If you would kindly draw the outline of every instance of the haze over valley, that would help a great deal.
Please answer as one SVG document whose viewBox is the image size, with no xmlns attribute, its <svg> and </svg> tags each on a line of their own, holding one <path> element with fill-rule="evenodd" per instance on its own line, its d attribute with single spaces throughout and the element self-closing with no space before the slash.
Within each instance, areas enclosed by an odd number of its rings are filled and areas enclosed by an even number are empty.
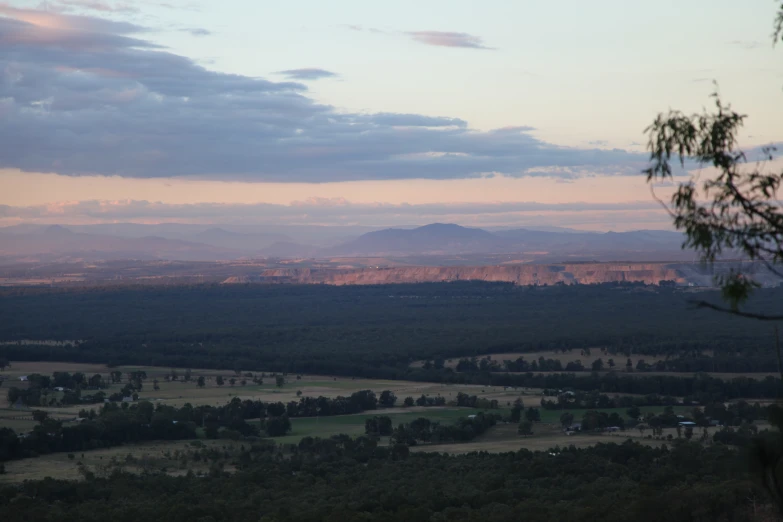
<svg viewBox="0 0 783 522">
<path fill-rule="evenodd" d="M 782 0 L 595 1 L 443 0 L 412 1 L 0 0 L 0 522 L 771 522 L 783 519 L 783 131 Z"/>
</svg>

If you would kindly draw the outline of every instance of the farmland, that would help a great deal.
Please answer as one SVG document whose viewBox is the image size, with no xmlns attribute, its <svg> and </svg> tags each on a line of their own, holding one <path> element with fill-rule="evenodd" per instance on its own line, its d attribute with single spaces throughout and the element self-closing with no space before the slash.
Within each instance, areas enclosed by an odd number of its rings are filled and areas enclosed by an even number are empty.
<svg viewBox="0 0 783 522">
<path fill-rule="evenodd" d="M 145 388 L 138 394 L 140 399 L 179 407 L 186 403 L 194 405 L 221 405 L 234 398 L 281 402 L 297 400 L 299 396 L 318 397 L 335 397 L 366 389 L 379 393 L 384 390 L 391 390 L 401 399 L 407 396 L 416 398 L 422 395 L 445 397 L 447 401 L 454 399 L 459 392 L 478 395 L 484 398 L 497 400 L 503 403 L 511 402 L 518 397 L 531 397 L 537 395 L 536 390 L 515 390 L 499 387 L 418 382 L 399 380 L 369 379 L 318 375 L 287 375 L 283 386 L 277 386 L 273 375 L 260 372 L 248 372 L 263 379 L 263 384 L 259 385 L 252 382 L 244 370 L 238 373 L 211 369 L 170 368 L 147 366 L 125 366 L 109 367 L 105 365 L 55 362 L 22 362 L 15 362 L 0 375 L 6 379 L 5 388 L 13 386 L 26 387 L 26 382 L 18 381 L 20 377 L 36 373 L 47 375 L 57 372 L 81 372 L 87 375 L 100 374 L 106 377 L 111 371 L 118 371 L 125 375 L 131 372 L 144 371 L 147 376 Z M 76 405 L 57 408 L 48 408 L 52 413 L 75 414 L 82 406 Z M 106 390 L 107 394 L 121 390 L 123 382 L 110 384 Z M 188 369 L 191 373 L 190 381 L 184 382 L 181 377 Z M 197 378 L 204 376 L 206 385 L 202 388 L 197 385 Z M 3 393 L 0 404 L 7 408 L 11 407 Z M 177 381 L 165 380 L 173 372 L 181 378 Z M 218 376 L 223 377 L 225 383 L 221 387 L 215 383 Z M 159 390 L 154 390 L 151 383 L 158 380 Z M 234 384 L 230 384 L 231 377 L 237 380 Z M 240 384 L 242 379 L 246 381 L 245 385 Z"/>
<path fill-rule="evenodd" d="M 182 464 L 171 456 L 176 453 L 195 449 L 194 441 L 158 441 L 150 443 L 132 446 L 124 446 L 80 452 L 75 454 L 53 453 L 34 458 L 11 461 L 5 464 L 6 473 L 0 476 L 0 483 L 19 482 L 27 480 L 38 480 L 48 477 L 67 480 L 84 480 L 84 475 L 80 470 L 80 464 L 88 470 L 99 475 L 107 475 L 113 467 L 119 467 L 125 471 L 136 472 L 165 470 L 170 475 L 180 475 L 188 472 L 201 473 L 207 471 L 207 465 L 190 462 Z M 236 448 L 238 444 L 231 441 L 219 440 L 205 440 L 195 443 L 200 447 L 224 451 Z"/>
</svg>

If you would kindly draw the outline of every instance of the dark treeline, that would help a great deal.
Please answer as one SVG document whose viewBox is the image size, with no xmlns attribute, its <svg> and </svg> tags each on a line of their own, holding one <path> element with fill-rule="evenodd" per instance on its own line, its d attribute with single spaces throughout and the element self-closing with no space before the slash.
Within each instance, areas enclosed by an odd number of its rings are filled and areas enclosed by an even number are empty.
<svg viewBox="0 0 783 522">
<path fill-rule="evenodd" d="M 365 424 L 365 434 L 371 437 L 390 436 L 393 443 L 411 446 L 429 443 L 433 444 L 461 442 L 468 442 L 479 436 L 502 419 L 502 415 L 483 413 L 484 412 L 458 419 L 452 424 L 445 424 L 422 417 L 416 419 L 408 423 L 401 423 L 394 429 L 391 417 L 382 415 L 366 419 Z"/>
<path fill-rule="evenodd" d="M 86 470 L 84 481 L 30 481 L 0 488 L 0 517 L 5 522 L 77 522 L 158 520 L 215 522 L 239 520 L 321 522 L 415 522 L 453 520 L 472 522 L 515 522 L 521 520 L 556 520 L 562 522 L 624 521 L 741 522 L 766 519 L 772 514 L 763 492 L 751 481 L 737 452 L 721 444 L 703 445 L 681 441 L 655 448 L 633 443 L 601 444 L 585 449 L 566 448 L 534 453 L 526 450 L 502 454 L 474 453 L 457 457 L 434 453 L 409 453 L 406 445 L 380 446 L 368 436 L 355 439 L 340 436 L 329 439 L 306 438 L 297 446 L 284 448 L 261 444 L 246 447 L 224 463 L 238 470 L 232 474 L 221 472 L 217 465 L 207 478 L 189 475 L 176 477 L 158 473 L 136 475 L 117 471 L 103 479 Z"/>
<path fill-rule="evenodd" d="M 401 423 L 391 432 L 392 441 L 398 444 L 403 444 L 410 446 L 429 443 L 433 444 L 461 442 L 468 442 L 484 433 L 501 419 L 501 415 L 479 413 L 465 418 L 459 419 L 453 424 L 442 424 L 438 422 L 433 422 L 424 417 L 416 419 L 408 423 Z"/>
<path fill-rule="evenodd" d="M 402 375 L 413 360 L 470 357 L 488 353 L 605 347 L 615 353 L 673 355 L 711 351 L 730 359 L 754 357 L 767 361 L 774 345 L 771 330 L 749 328 L 742 319 L 689 308 L 690 294 L 674 288 L 611 284 L 584 286 L 518 287 L 506 283 L 455 283 L 371 286 L 281 285 L 210 285 L 159 287 L 55 288 L 0 288 L 0 339 L 7 341 L 32 339 L 81 340 L 84 344 L 60 346 L 0 345 L 0 356 L 10 360 L 50 360 L 202 368 L 220 368 L 378 377 Z M 749 308 L 783 313 L 783 288 L 759 290 Z"/>
<path fill-rule="evenodd" d="M 591 349 L 581 350 L 584 355 L 586 364 L 579 360 L 563 362 L 558 359 L 542 357 L 532 358 L 521 356 L 516 359 L 499 361 L 493 359 L 489 356 L 482 358 L 473 357 L 459 359 L 455 369 L 460 372 L 514 372 L 518 373 L 537 372 L 582 372 L 599 371 L 652 372 L 681 372 L 685 373 L 714 372 L 737 373 L 770 372 L 777 368 L 777 355 L 731 355 L 719 354 L 715 356 L 709 356 L 699 353 L 666 354 L 672 358 L 656 361 L 645 361 L 644 355 L 637 355 L 630 357 L 632 351 L 628 348 L 622 351 L 613 346 L 591 356 Z M 425 369 L 443 368 L 443 360 L 428 362 L 424 365 Z"/>
<path fill-rule="evenodd" d="M 610 396 L 596 391 L 586 392 L 576 392 L 556 390 L 545 390 L 540 403 L 542 408 L 549 410 L 574 409 L 594 409 L 625 408 L 651 406 L 672 406 L 680 403 L 677 398 L 670 396 L 652 395 L 640 396 Z"/>
<path fill-rule="evenodd" d="M 421 376 L 418 372 L 410 374 L 409 378 L 459 384 L 478 384 L 494 386 L 538 388 L 560 390 L 597 391 L 604 394 L 611 393 L 685 397 L 686 402 L 704 404 L 710 402 L 742 398 L 755 399 L 774 399 L 783 395 L 783 385 L 780 379 L 769 376 L 762 379 L 739 377 L 728 379 L 720 379 L 701 373 L 690 376 L 631 376 L 618 373 L 552 373 L 548 374 L 466 373 L 432 370 Z"/>
</svg>

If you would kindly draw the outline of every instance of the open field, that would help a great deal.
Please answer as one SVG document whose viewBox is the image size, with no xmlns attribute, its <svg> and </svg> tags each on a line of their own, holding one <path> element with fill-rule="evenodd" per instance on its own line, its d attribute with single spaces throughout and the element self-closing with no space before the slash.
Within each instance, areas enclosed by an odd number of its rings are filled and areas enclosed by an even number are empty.
<svg viewBox="0 0 783 522">
<path fill-rule="evenodd" d="M 15 482 L 46 477 L 73 480 L 82 478 L 78 465 L 79 461 L 96 474 L 109 474 L 110 464 L 122 463 L 125 470 L 136 472 L 151 470 L 165 471 L 170 474 L 183 474 L 191 470 L 195 473 L 207 472 L 207 463 L 181 462 L 171 453 L 192 449 L 194 444 L 203 444 L 207 447 L 230 448 L 243 443 L 224 440 L 202 440 L 198 441 L 162 441 L 75 453 L 72 460 L 66 453 L 57 453 L 34 458 L 6 462 L 6 475 L 0 476 L 0 482 Z M 412 451 L 438 452 L 460 454 L 478 451 L 495 452 L 516 451 L 522 448 L 533 450 L 545 450 L 558 446 L 586 447 L 599 443 L 623 443 L 627 438 L 651 445 L 662 445 L 665 441 L 648 438 L 635 429 L 617 433 L 586 434 L 569 436 L 563 433 L 559 424 L 560 415 L 567 410 L 541 410 L 542 422 L 535 424 L 533 436 L 526 437 L 518 436 L 516 424 L 498 424 L 473 442 L 458 444 L 422 445 L 411 447 Z M 354 436 L 364 435 L 365 419 L 381 415 L 391 416 L 394 425 L 409 422 L 423 416 L 434 422 L 453 423 L 456 419 L 483 411 L 479 409 L 450 407 L 396 407 L 367 413 L 316 418 L 291 418 L 292 430 L 289 435 L 272 439 L 278 444 L 297 443 L 305 436 L 328 437 L 339 434 Z M 0 424 L 14 422 L 10 417 L 19 416 L 20 412 L 0 409 Z M 641 407 L 642 412 L 661 412 L 663 407 Z M 624 408 L 603 409 L 607 413 L 616 412 L 625 417 Z M 570 410 L 578 422 L 586 410 Z M 664 429 L 663 436 L 676 436 L 676 429 Z M 677 413 L 690 409 L 680 406 L 674 408 Z M 389 437 L 382 437 L 380 444 L 389 444 Z M 702 431 L 699 427 L 693 435 L 700 438 Z M 707 428 L 710 438 L 717 428 Z M 504 408 L 489 413 L 506 413 Z M 132 462 L 125 462 L 129 455 L 133 456 Z M 760 430 L 767 426 L 759 425 Z"/>
<path fill-rule="evenodd" d="M 364 435 L 365 419 L 383 415 L 390 416 L 395 427 L 401 423 L 408 423 L 420 417 L 426 417 L 432 421 L 447 424 L 454 423 L 457 419 L 481 412 L 501 414 L 508 414 L 508 409 L 487 410 L 468 408 L 446 407 L 416 407 L 406 408 L 379 409 L 372 413 L 314 418 L 291 418 L 292 430 L 288 436 L 274 438 L 278 443 L 297 443 L 304 437 L 328 437 L 339 434 L 345 434 L 353 436 Z M 580 421 L 587 409 L 559 410 L 548 410 L 540 409 L 541 423 L 536 425 L 542 427 L 547 437 L 562 435 L 559 422 L 560 416 L 568 411 L 573 414 L 576 422 Z M 627 419 L 626 408 L 611 408 L 596 410 L 607 414 L 618 413 L 622 418 Z M 506 427 L 513 428 L 513 440 L 517 440 L 516 425 L 498 425 L 489 431 L 505 433 Z M 661 406 L 640 407 L 642 413 L 660 413 L 665 408 Z M 674 410 L 676 414 L 692 411 L 691 407 L 675 406 Z M 503 436 L 501 441 L 508 442 L 508 437 Z"/>
<path fill-rule="evenodd" d="M 739 377 L 743 377 L 760 380 L 769 377 L 779 378 L 781 374 L 774 372 L 740 372 L 736 373 L 716 372 L 702 372 L 716 379 L 731 380 Z M 613 373 L 619 376 L 637 377 L 641 378 L 646 377 L 663 376 L 687 378 L 692 377 L 698 372 L 654 372 L 656 371 L 644 372 L 638 371 L 628 372 L 616 369 Z M 524 375 L 529 372 L 502 372 L 511 375 Z M 534 372 L 537 374 L 556 374 L 564 372 Z M 583 375 L 587 376 L 591 372 L 581 372 L 577 375 Z M 600 375 L 605 375 L 613 372 L 596 372 Z"/>
<path fill-rule="evenodd" d="M 191 460 L 184 467 L 169 454 L 193 448 L 192 441 L 160 441 L 139 445 L 125 446 L 74 453 L 74 459 L 70 459 L 67 453 L 54 453 L 35 458 L 30 458 L 5 462 L 6 473 L 0 476 L 0 483 L 19 482 L 26 480 L 34 480 L 50 477 L 57 479 L 71 480 L 83 478 L 78 469 L 78 462 L 82 463 L 91 471 L 97 474 L 106 474 L 113 460 L 123 463 L 130 453 L 136 461 L 122 465 L 126 471 L 142 472 L 145 468 L 164 469 L 170 474 L 185 474 L 189 469 L 195 473 L 206 472 L 209 466 L 205 463 L 196 463 Z M 230 448 L 241 444 L 225 440 L 201 440 L 202 445 L 207 448 Z"/>
<path fill-rule="evenodd" d="M 7 409 L 0 409 L 0 427 L 6 427 L 14 429 L 18 433 L 29 431 L 38 423 L 32 419 L 32 411 L 27 411 Z M 49 415 L 56 420 L 66 421 L 75 418 L 74 414 L 59 409 L 54 411 Z"/>
<path fill-rule="evenodd" d="M 352 436 L 364 435 L 366 419 L 383 415 L 391 417 L 393 425 L 396 426 L 401 423 L 408 423 L 420 417 L 426 417 L 432 421 L 447 424 L 453 423 L 458 419 L 487 410 L 451 407 L 415 407 L 405 408 L 380 409 L 370 413 L 313 418 L 291 418 L 292 430 L 288 436 L 274 438 L 277 443 L 297 443 L 304 437 L 328 437 L 339 434 L 346 434 Z M 491 413 L 500 413 L 502 410 L 488 410 Z M 385 436 L 383 442 L 388 442 Z"/>
<path fill-rule="evenodd" d="M 730 380 L 740 377 L 744 377 L 754 379 L 764 379 L 771 376 L 772 377 L 779 378 L 781 374 L 774 372 L 748 372 L 736 373 L 714 372 L 704 372 L 711 377 L 724 380 Z M 642 377 L 647 376 L 664 376 L 687 377 L 695 374 L 682 372 L 631 372 L 629 373 L 623 372 L 623 375 L 636 376 Z"/>
<path fill-rule="evenodd" d="M 645 444 L 657 446 L 667 443 L 667 441 L 648 438 L 649 430 L 643 435 L 635 429 L 612 433 L 580 434 L 570 435 L 564 434 L 557 424 L 543 422 L 535 424 L 532 436 L 524 437 L 517 434 L 517 426 L 512 424 L 500 424 L 490 429 L 483 435 L 472 442 L 459 444 L 421 445 L 412 447 L 411 451 L 426 452 L 442 452 L 452 454 L 463 454 L 477 451 L 494 452 L 518 451 L 520 449 L 527 449 L 533 451 L 543 451 L 557 446 L 562 447 L 574 446 L 578 448 L 586 447 L 601 443 L 615 443 L 619 444 L 629 439 Z M 663 437 L 677 437 L 676 428 L 668 428 L 663 430 Z M 702 434 L 703 428 L 699 428 L 694 431 L 693 439 L 697 440 Z M 719 428 L 706 428 L 710 439 Z M 767 427 L 759 425 L 760 429 Z"/>
<path fill-rule="evenodd" d="M 513 424 L 501 424 L 492 428 L 486 433 L 472 442 L 459 444 L 420 445 L 413 447 L 411 451 L 426 452 L 443 452 L 453 454 L 462 454 L 477 451 L 495 452 L 516 451 L 523 448 L 533 451 L 542 451 L 558 446 L 567 446 L 586 447 L 601 442 L 613 442 L 622 443 L 627 437 L 626 431 L 622 435 L 614 434 L 565 435 L 557 425 L 543 422 L 535 424 L 532 436 L 524 437 L 517 434 L 517 426 Z M 659 441 L 649 441 L 659 445 Z"/>
<path fill-rule="evenodd" d="M 559 419 L 563 414 L 568 412 L 573 414 L 576 422 L 580 421 L 583 414 L 589 410 L 582 409 L 547 410 L 542 408 L 539 409 L 541 416 L 541 422 L 548 423 L 559 424 Z M 604 412 L 608 414 L 616 413 L 620 415 L 624 420 L 628 420 L 627 413 L 627 408 L 606 408 L 604 409 L 597 409 L 594 411 Z M 649 413 L 660 413 L 664 411 L 665 406 L 645 406 L 639 408 L 642 414 Z M 682 406 L 673 406 L 673 411 L 677 414 L 686 414 L 692 411 L 694 407 Z"/>
<path fill-rule="evenodd" d="M 31 410 L 13 410 L 7 402 L 5 390 L 13 386 L 24 388 L 28 383 L 17 380 L 22 376 L 37 373 L 50 375 L 54 372 L 81 372 L 91 375 L 98 373 L 108 380 L 108 375 L 112 370 L 121 371 L 124 377 L 127 372 L 144 370 L 148 377 L 140 394 L 139 399 L 180 407 L 185 404 L 220 406 L 235 398 L 279 402 L 298 400 L 297 392 L 310 397 L 323 396 L 327 397 L 346 396 L 358 390 L 370 389 L 378 394 L 385 390 L 392 390 L 398 397 L 397 406 L 401 405 L 405 397 L 442 396 L 449 402 L 456 400 L 457 394 L 461 392 L 492 400 L 498 400 L 501 407 L 508 406 L 519 396 L 532 406 L 540 399 L 539 391 L 475 385 L 454 385 L 420 382 L 378 380 L 317 375 L 287 375 L 285 386 L 277 387 L 273 377 L 265 376 L 263 385 L 253 384 L 249 377 L 245 386 L 239 384 L 243 377 L 235 375 L 232 371 L 206 370 L 192 369 L 192 381 L 165 381 L 164 377 L 171 373 L 172 368 L 141 366 L 121 366 L 110 368 L 104 365 L 44 362 L 15 362 L 2 374 L 6 379 L 0 391 L 0 427 L 11 427 L 19 431 L 26 431 L 32 428 Z M 73 417 L 82 409 L 96 408 L 101 405 L 80 404 L 62 407 L 40 407 L 55 417 Z M 123 377 L 124 382 L 110 385 L 104 392 L 110 394 L 121 390 L 127 380 Z M 202 388 L 197 387 L 196 380 L 200 375 L 205 377 L 206 385 Z M 226 385 L 217 386 L 215 379 L 219 375 L 224 377 Z M 232 377 L 236 378 L 236 384 L 232 387 L 227 380 Z M 174 368 L 181 377 L 186 371 L 182 368 Z M 152 389 L 154 379 L 158 380 L 159 390 Z"/>
</svg>

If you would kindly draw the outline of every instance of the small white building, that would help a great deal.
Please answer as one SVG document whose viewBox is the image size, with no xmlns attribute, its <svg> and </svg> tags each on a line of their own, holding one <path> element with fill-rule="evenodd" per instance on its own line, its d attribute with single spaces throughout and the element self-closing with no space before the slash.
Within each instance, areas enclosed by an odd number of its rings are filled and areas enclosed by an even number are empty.
<svg viewBox="0 0 783 522">
<path fill-rule="evenodd" d="M 26 376 L 20 376 L 19 379 L 21 381 L 28 381 L 28 377 Z"/>
</svg>

